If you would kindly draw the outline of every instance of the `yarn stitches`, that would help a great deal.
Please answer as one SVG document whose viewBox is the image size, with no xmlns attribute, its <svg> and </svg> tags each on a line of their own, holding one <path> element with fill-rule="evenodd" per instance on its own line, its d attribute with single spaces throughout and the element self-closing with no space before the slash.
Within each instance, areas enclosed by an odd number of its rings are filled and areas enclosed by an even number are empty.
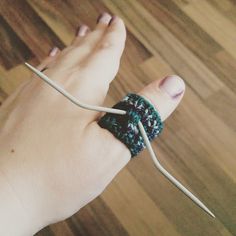
<svg viewBox="0 0 236 236">
<path fill-rule="evenodd" d="M 112 134 L 126 145 L 130 151 L 132 157 L 136 156 L 140 152 L 146 147 L 143 139 L 138 127 L 138 121 L 141 121 L 147 134 L 149 140 L 151 141 L 160 134 L 163 128 L 163 124 L 160 116 L 154 106 L 141 96 L 133 93 L 130 93 L 119 102 L 112 108 L 124 110 L 128 112 L 124 115 L 107 113 L 100 119 L 98 123 L 100 127 L 108 129 Z"/>
</svg>

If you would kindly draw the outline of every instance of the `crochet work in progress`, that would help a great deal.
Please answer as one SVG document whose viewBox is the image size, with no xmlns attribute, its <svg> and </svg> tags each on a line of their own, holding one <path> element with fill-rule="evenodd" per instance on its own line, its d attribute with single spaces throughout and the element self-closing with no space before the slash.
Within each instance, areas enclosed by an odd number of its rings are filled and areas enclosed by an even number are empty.
<svg viewBox="0 0 236 236">
<path fill-rule="evenodd" d="M 127 111 L 126 115 L 121 115 L 117 114 L 107 113 L 100 119 L 98 123 L 100 127 L 108 129 L 112 134 L 127 146 L 131 153 L 132 157 L 136 156 L 140 152 L 146 147 L 142 136 L 139 130 L 138 125 L 138 121 L 141 121 L 147 134 L 149 140 L 151 141 L 160 134 L 163 128 L 163 124 L 160 116 L 157 111 L 151 103 L 141 96 L 133 93 L 129 93 L 126 97 L 123 98 L 120 102 L 113 106 L 113 108 Z"/>
<path fill-rule="evenodd" d="M 160 134 L 163 128 L 160 116 L 152 104 L 147 101 L 144 97 L 130 93 L 120 102 L 114 106 L 115 109 L 111 108 L 89 105 L 78 100 L 44 74 L 26 62 L 25 65 L 47 83 L 76 105 L 84 109 L 107 112 L 107 114 L 101 118 L 98 124 L 103 128 L 108 129 L 111 133 L 125 144 L 130 150 L 132 157 L 138 154 L 145 147 L 145 143 L 155 166 L 166 178 L 201 208 L 211 216 L 215 218 L 215 215 L 194 195 L 186 188 L 165 169 L 158 160 L 151 146 L 150 141 Z"/>
</svg>

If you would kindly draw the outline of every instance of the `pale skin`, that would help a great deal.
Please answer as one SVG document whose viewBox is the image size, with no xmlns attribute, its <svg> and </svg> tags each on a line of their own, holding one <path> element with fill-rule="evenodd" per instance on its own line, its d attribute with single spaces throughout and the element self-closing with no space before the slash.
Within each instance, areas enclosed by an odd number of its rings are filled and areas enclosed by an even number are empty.
<svg viewBox="0 0 236 236">
<path fill-rule="evenodd" d="M 97 121 L 102 114 L 98 112 L 83 109 L 74 105 L 34 75 L 30 81 L 24 84 L 13 94 L 8 98 L 0 108 L 0 148 L 1 152 L 0 161 L 0 235 L 32 235 L 47 225 L 66 219 L 99 195 L 118 173 L 129 161 L 131 156 L 128 149 L 108 131 L 99 127 Z M 52 50 L 49 56 L 37 67 L 41 70 L 47 68 L 44 73 L 54 80 L 77 98 L 85 103 L 102 106 L 110 84 L 118 71 L 120 59 L 125 45 L 126 32 L 123 21 L 118 17 L 103 13 L 94 30 L 90 30 L 86 25 L 81 26 L 72 44 L 62 51 L 56 48 Z M 182 99 L 185 88 L 183 80 L 176 76 L 169 76 L 161 80 L 154 81 L 138 93 L 149 100 L 158 110 L 163 121 L 172 113 Z"/>
</svg>

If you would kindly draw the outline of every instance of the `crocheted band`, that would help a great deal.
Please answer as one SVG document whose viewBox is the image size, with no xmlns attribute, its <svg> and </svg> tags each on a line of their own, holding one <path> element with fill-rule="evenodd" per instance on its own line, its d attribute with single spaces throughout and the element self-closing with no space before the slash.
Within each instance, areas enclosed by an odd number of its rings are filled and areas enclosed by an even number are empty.
<svg viewBox="0 0 236 236">
<path fill-rule="evenodd" d="M 99 126 L 108 130 L 117 138 L 127 146 L 131 153 L 132 157 L 136 156 L 140 152 L 146 147 L 138 126 L 139 119 L 142 123 L 149 139 L 151 141 L 160 134 L 163 128 L 163 124 L 160 116 L 157 111 L 152 104 L 143 97 L 139 95 L 130 93 L 115 105 L 112 108 L 124 110 L 128 113 L 124 115 L 106 113 L 98 122 Z"/>
</svg>

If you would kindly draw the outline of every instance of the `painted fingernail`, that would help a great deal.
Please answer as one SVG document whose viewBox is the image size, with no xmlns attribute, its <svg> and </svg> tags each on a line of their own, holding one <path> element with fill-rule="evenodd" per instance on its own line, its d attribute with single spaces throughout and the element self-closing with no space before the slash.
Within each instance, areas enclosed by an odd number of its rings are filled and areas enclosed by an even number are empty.
<svg viewBox="0 0 236 236">
<path fill-rule="evenodd" d="M 116 16 L 112 16 L 111 21 L 110 19 L 109 25 L 113 24 L 114 23 L 118 20 L 118 17 Z"/>
<path fill-rule="evenodd" d="M 55 47 L 50 51 L 49 56 L 51 56 L 52 57 L 56 55 L 58 51 L 58 49 L 59 48 Z"/>
<path fill-rule="evenodd" d="M 110 22 L 111 18 L 110 14 L 109 14 L 105 12 L 106 13 L 102 13 L 98 18 L 97 23 L 101 23 L 108 24 Z"/>
<path fill-rule="evenodd" d="M 81 25 L 77 33 L 77 36 L 81 36 L 81 37 L 85 36 L 85 35 L 88 30 L 88 26 L 84 25 Z"/>
<path fill-rule="evenodd" d="M 163 79 L 160 84 L 159 87 L 167 93 L 173 98 L 175 98 L 182 94 L 183 93 L 185 89 L 185 85 L 183 80 L 178 76 L 174 75 L 170 76 L 168 76 Z"/>
</svg>

